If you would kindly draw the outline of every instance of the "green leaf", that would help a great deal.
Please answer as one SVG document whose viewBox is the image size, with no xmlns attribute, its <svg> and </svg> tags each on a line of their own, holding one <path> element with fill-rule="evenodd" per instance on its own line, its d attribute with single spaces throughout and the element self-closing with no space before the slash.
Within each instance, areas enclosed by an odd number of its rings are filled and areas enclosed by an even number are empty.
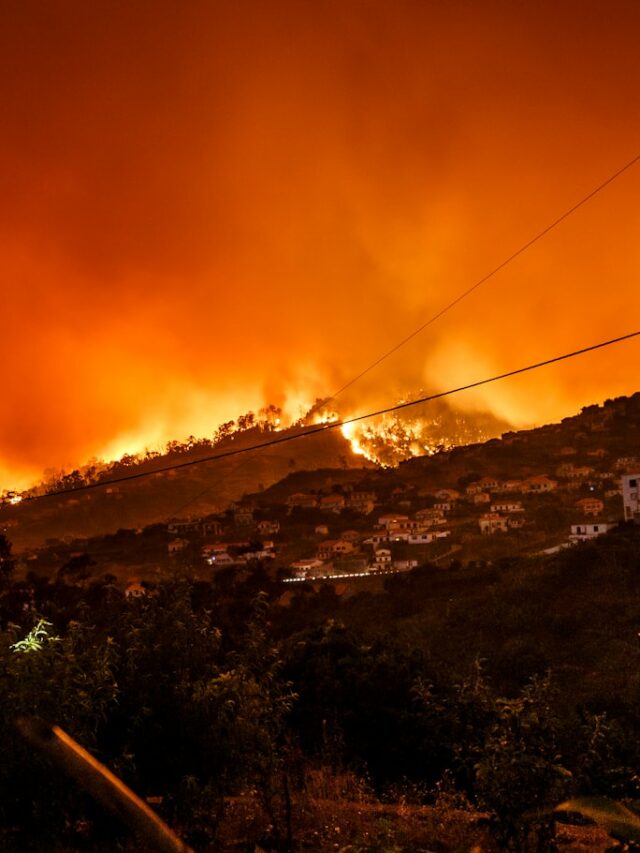
<svg viewBox="0 0 640 853">
<path fill-rule="evenodd" d="M 567 801 L 559 805 L 554 811 L 559 812 L 576 812 L 592 820 L 606 830 L 612 837 L 632 841 L 640 841 L 640 817 L 620 803 L 603 797 L 584 797 Z"/>
</svg>

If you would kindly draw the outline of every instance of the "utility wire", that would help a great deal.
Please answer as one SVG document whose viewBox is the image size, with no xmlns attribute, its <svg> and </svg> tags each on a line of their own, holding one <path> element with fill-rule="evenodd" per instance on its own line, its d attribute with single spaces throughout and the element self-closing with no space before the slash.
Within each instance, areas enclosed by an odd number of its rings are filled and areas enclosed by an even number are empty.
<svg viewBox="0 0 640 853">
<path fill-rule="evenodd" d="M 251 446 L 233 449 L 198 459 L 176 463 L 148 471 L 133 473 L 105 481 L 87 484 L 34 496 L 24 499 L 24 503 L 32 501 L 94 489 L 139 479 L 160 473 L 192 467 L 205 463 L 227 458 L 297 440 L 372 418 L 388 414 L 449 396 L 534 370 L 604 348 L 640 336 L 639 330 L 532 364 L 445 391 L 425 396 L 346 419 L 318 425 L 297 433 L 278 437 Z"/>
<path fill-rule="evenodd" d="M 448 312 L 540 240 L 634 165 L 640 160 L 640 154 L 638 154 L 599 185 L 582 198 L 550 224 L 514 252 L 501 263 L 446 305 L 424 323 L 379 357 L 346 383 L 329 397 L 322 402 L 324 406 L 336 398 L 427 328 Z"/>
<path fill-rule="evenodd" d="M 203 490 L 200 490 L 197 494 L 178 506 L 173 508 L 172 513 L 173 517 L 179 517 L 182 512 L 193 504 L 201 499 L 213 490 L 216 484 L 212 483 Z M 235 469 L 234 473 L 237 477 L 238 472 L 244 470 L 247 464 L 253 460 L 247 459 Z"/>
</svg>

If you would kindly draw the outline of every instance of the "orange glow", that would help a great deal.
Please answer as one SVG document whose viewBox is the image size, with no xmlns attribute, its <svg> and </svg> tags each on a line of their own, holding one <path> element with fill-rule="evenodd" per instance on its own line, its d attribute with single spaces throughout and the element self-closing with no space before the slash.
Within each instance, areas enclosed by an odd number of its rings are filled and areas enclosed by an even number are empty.
<svg viewBox="0 0 640 853">
<path fill-rule="evenodd" d="M 356 424 L 350 423 L 352 424 L 345 424 L 340 428 L 343 436 L 349 441 L 353 452 L 357 455 L 361 455 L 373 461 L 378 461 L 376 458 L 368 454 L 366 448 L 362 445 Z"/>
<path fill-rule="evenodd" d="M 506 429 L 507 423 L 487 414 L 466 414 L 441 400 L 420 406 L 362 421 L 346 423 L 341 427 L 342 434 L 350 441 L 352 451 L 384 466 L 391 466 L 414 456 L 428 456 L 456 445 L 482 441 L 497 435 Z"/>
<path fill-rule="evenodd" d="M 637 99 L 639 4 L 633 0 L 469 4 L 412 0 L 356 2 L 192 3 L 117 4 L 73 2 L 62 4 L 3 3 L 0 37 L 2 107 L 0 241 L 3 335 L 0 489 L 24 486 L 48 468 L 76 467 L 92 457 L 155 449 L 171 439 L 213 434 L 218 424 L 271 403 L 283 409 L 283 425 L 296 420 L 487 272 L 638 152 L 640 123 Z M 342 396 L 335 406 L 341 416 L 390 403 L 417 389 L 441 390 L 636 329 L 640 315 L 639 166 L 635 167 L 528 252 Z M 583 405 L 638 390 L 639 342 L 630 343 L 458 397 L 452 403 L 474 417 L 487 411 L 517 426 L 559 419 Z M 409 443 L 417 453 L 426 445 L 417 433 Z"/>
</svg>

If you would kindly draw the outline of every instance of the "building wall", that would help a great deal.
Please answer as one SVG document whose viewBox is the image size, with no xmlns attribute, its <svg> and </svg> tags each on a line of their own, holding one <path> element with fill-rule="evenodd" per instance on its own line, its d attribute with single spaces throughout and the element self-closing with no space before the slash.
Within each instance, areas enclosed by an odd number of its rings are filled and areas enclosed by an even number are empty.
<svg viewBox="0 0 640 853">
<path fill-rule="evenodd" d="M 624 516 L 625 520 L 636 520 L 640 515 L 640 473 L 636 474 L 623 475 L 622 480 L 622 489 L 624 512 Z"/>
</svg>

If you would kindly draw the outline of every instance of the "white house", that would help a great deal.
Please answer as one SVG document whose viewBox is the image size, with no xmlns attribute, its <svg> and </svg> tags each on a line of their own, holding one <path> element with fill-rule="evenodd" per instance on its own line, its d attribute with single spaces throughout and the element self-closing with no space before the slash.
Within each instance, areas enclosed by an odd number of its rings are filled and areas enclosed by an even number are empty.
<svg viewBox="0 0 640 853">
<path fill-rule="evenodd" d="M 220 553 L 226 553 L 228 548 L 229 547 L 227 543 L 211 543 L 205 544 L 202 548 L 202 553 L 203 557 L 207 558 L 213 554 Z"/>
<path fill-rule="evenodd" d="M 624 516 L 625 520 L 640 520 L 640 473 L 634 474 L 623 475 L 621 480 L 624 511 Z"/>
<path fill-rule="evenodd" d="M 335 542 L 333 549 L 333 553 L 339 555 L 347 554 L 354 551 L 355 547 L 354 540 L 340 539 Z"/>
<path fill-rule="evenodd" d="M 586 515 L 598 516 L 604 509 L 604 504 L 600 499 L 592 497 L 586 497 L 588 498 L 583 498 L 575 502 L 575 507 Z"/>
<path fill-rule="evenodd" d="M 614 468 L 619 471 L 627 471 L 636 469 L 637 471 L 640 461 L 636 456 L 630 456 L 626 457 L 619 457 L 614 464 Z M 634 474 L 629 474 L 629 476 L 634 477 Z"/>
<path fill-rule="evenodd" d="M 374 510 L 376 497 L 374 492 L 355 491 L 347 496 L 347 505 L 353 509 L 364 514 L 368 514 Z"/>
<path fill-rule="evenodd" d="M 391 566 L 391 550 L 387 548 L 379 548 L 375 551 L 374 558 L 374 562 L 371 567 L 372 569 L 377 571 L 388 570 Z"/>
<path fill-rule="evenodd" d="M 345 499 L 343 495 L 335 493 L 321 497 L 319 505 L 322 510 L 335 513 L 339 513 L 345 508 Z"/>
<path fill-rule="evenodd" d="M 408 544 L 416 545 L 429 544 L 435 540 L 441 538 L 445 538 L 450 535 L 450 531 L 446 530 L 437 531 L 426 533 L 418 533 L 410 534 L 407 540 Z"/>
<path fill-rule="evenodd" d="M 583 479 L 593 474 L 593 468 L 588 466 L 576 466 L 571 462 L 569 463 L 564 463 L 557 468 L 556 471 L 556 476 L 572 479 Z"/>
<path fill-rule="evenodd" d="M 509 479 L 503 482 L 502 487 L 500 491 L 514 493 L 521 492 L 523 488 L 523 484 L 522 480 L 518 479 Z"/>
<path fill-rule="evenodd" d="M 490 476 L 484 476 L 479 482 L 482 491 L 492 491 L 499 490 L 501 486 L 501 482 L 494 477 Z"/>
<path fill-rule="evenodd" d="M 584 523 L 571 525 L 571 533 L 568 539 L 572 542 L 576 542 L 589 540 L 601 535 L 613 528 L 615 524 L 599 522 L 597 523 Z"/>
<path fill-rule="evenodd" d="M 480 482 L 475 481 L 477 482 L 473 482 L 466 486 L 465 491 L 466 495 L 471 496 L 479 493 L 483 491 L 483 487 Z"/>
<path fill-rule="evenodd" d="M 443 511 L 435 508 L 429 508 L 418 510 L 415 514 L 415 519 L 425 526 L 430 526 L 434 524 L 439 524 L 445 522 Z"/>
<path fill-rule="evenodd" d="M 364 544 L 371 544 L 375 546 L 393 542 L 403 542 L 412 545 L 422 545 L 429 544 L 437 539 L 450 536 L 450 531 L 446 530 L 437 530 L 439 531 L 414 533 L 406 532 L 395 532 L 380 534 L 375 534 L 364 541 Z"/>
<path fill-rule="evenodd" d="M 502 512 L 506 513 L 515 513 L 524 512 L 521 501 L 507 500 L 501 500 L 491 504 L 491 513 L 498 513 Z"/>
<path fill-rule="evenodd" d="M 295 577 L 300 578 L 306 578 L 311 573 L 315 573 L 324 566 L 323 561 L 316 558 L 308 558 L 292 562 L 290 566 Z"/>
<path fill-rule="evenodd" d="M 262 548 L 247 552 L 243 556 L 246 561 L 254 559 L 259 560 L 272 559 L 276 556 L 272 548 L 268 548 L 265 543 Z"/>
<path fill-rule="evenodd" d="M 524 481 L 524 491 L 532 493 L 544 493 L 552 491 L 557 488 L 557 482 L 549 478 L 545 474 L 531 477 Z"/>
<path fill-rule="evenodd" d="M 379 517 L 378 524 L 388 530 L 394 529 L 398 529 L 409 521 L 408 516 L 400 514 L 386 514 Z"/>
<path fill-rule="evenodd" d="M 399 572 L 409 571 L 414 568 L 416 568 L 419 564 L 418 560 L 414 559 L 401 559 L 399 560 L 394 560 L 392 565 L 394 571 Z"/>
<path fill-rule="evenodd" d="M 479 523 L 481 533 L 489 535 L 499 532 L 507 532 L 508 528 L 508 519 L 496 513 L 487 513 L 480 518 Z"/>
<path fill-rule="evenodd" d="M 220 568 L 235 565 L 242 559 L 240 558 L 234 558 L 226 552 L 216 552 L 211 554 L 206 560 L 209 565 L 215 566 Z"/>
<path fill-rule="evenodd" d="M 353 551 L 355 546 L 353 542 L 340 539 L 341 540 L 327 540 L 318 545 L 317 556 L 320 559 L 329 559 L 336 555 L 342 555 L 347 554 Z"/>
<path fill-rule="evenodd" d="M 375 546 L 392 542 L 407 542 L 410 534 L 405 532 L 390 533 L 387 532 L 383 533 L 375 533 L 370 537 L 364 540 L 364 544 L 371 544 Z"/>
<path fill-rule="evenodd" d="M 399 516 L 385 524 L 386 529 L 389 534 L 401 532 L 415 532 L 422 531 L 425 527 L 429 525 L 424 522 L 417 519 L 410 519 L 405 516 Z"/>
</svg>

